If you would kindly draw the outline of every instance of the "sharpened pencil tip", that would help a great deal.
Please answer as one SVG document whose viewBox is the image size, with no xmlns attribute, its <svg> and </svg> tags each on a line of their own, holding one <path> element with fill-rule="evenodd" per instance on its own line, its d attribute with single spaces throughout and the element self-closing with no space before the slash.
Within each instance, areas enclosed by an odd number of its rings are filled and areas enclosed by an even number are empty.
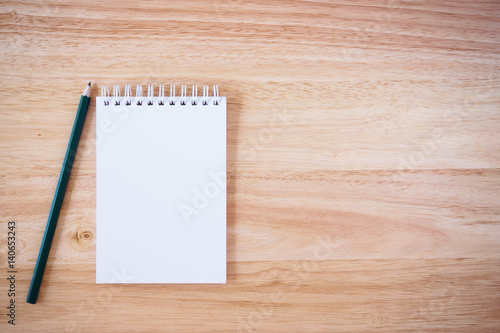
<svg viewBox="0 0 500 333">
<path fill-rule="evenodd" d="M 88 85 L 85 89 L 82 95 L 90 98 L 91 96 L 91 86 L 90 81 Z"/>
</svg>

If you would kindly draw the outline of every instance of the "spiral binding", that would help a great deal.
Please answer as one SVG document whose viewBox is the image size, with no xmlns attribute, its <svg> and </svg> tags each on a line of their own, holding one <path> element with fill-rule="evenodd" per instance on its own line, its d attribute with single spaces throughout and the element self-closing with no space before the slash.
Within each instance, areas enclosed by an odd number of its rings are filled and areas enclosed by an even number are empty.
<svg viewBox="0 0 500 333">
<path fill-rule="evenodd" d="M 170 85 L 170 95 L 165 97 L 165 84 L 160 84 L 158 88 L 158 96 L 154 97 L 154 84 L 148 84 L 148 89 L 147 98 L 145 99 L 143 95 L 143 89 L 141 84 L 137 84 L 135 98 L 132 96 L 132 85 L 126 84 L 124 90 L 124 97 L 121 96 L 121 89 L 119 85 L 113 85 L 113 93 L 114 105 L 119 106 L 123 102 L 128 106 L 134 103 L 139 106 L 143 105 L 156 105 L 169 105 L 173 106 L 178 103 L 181 105 L 186 105 L 189 103 L 192 105 L 198 105 L 199 103 L 204 106 L 208 105 L 210 100 L 217 106 L 220 104 L 219 90 L 217 85 L 212 86 L 213 96 L 210 96 L 210 89 L 208 85 L 203 85 L 203 94 L 200 99 L 198 96 L 198 85 L 193 85 L 191 89 L 192 96 L 188 96 L 188 92 L 187 85 L 181 85 L 181 96 L 176 96 L 176 85 Z M 101 96 L 104 102 L 104 105 L 109 106 L 111 98 L 109 90 L 107 86 L 102 86 L 101 91 Z"/>
</svg>

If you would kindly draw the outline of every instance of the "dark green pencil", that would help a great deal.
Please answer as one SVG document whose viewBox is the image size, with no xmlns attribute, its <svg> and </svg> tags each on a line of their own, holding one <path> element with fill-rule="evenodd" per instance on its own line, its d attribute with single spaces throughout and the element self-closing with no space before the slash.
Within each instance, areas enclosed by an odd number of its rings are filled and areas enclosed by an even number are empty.
<svg viewBox="0 0 500 333">
<path fill-rule="evenodd" d="M 91 83 L 89 83 L 81 97 L 80 102 L 70 138 L 55 194 L 49 216 L 36 265 L 33 275 L 27 299 L 27 303 L 35 304 L 37 300 L 38 295 L 54 235 L 71 172 L 81 134 L 90 102 L 91 90 Z"/>
</svg>

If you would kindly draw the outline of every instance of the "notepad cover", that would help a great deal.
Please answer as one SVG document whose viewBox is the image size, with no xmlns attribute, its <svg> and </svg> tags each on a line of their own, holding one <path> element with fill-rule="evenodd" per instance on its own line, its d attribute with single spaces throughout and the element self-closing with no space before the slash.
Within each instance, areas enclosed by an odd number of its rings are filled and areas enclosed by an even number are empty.
<svg viewBox="0 0 500 333">
<path fill-rule="evenodd" d="M 158 105 L 158 103 L 138 105 L 115 105 L 113 100 L 106 106 L 102 97 L 98 97 L 96 126 L 97 168 L 96 283 L 226 283 L 226 98 L 220 97 L 218 106 L 213 103 L 193 105 Z"/>
</svg>

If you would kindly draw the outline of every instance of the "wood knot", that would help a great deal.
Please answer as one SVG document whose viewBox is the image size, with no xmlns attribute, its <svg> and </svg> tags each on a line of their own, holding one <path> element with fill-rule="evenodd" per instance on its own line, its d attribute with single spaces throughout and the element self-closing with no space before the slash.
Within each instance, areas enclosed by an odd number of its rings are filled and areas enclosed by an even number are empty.
<svg viewBox="0 0 500 333">
<path fill-rule="evenodd" d="M 89 239 L 93 236 L 92 235 L 90 232 L 86 231 L 82 233 L 81 236 L 84 239 Z"/>
<path fill-rule="evenodd" d="M 74 231 L 73 236 L 73 238 L 74 242 L 72 242 L 74 246 L 77 250 L 85 250 L 90 248 L 93 247 L 94 243 L 94 236 L 93 232 L 88 229 L 88 228 L 84 226 L 80 226 Z"/>
</svg>

